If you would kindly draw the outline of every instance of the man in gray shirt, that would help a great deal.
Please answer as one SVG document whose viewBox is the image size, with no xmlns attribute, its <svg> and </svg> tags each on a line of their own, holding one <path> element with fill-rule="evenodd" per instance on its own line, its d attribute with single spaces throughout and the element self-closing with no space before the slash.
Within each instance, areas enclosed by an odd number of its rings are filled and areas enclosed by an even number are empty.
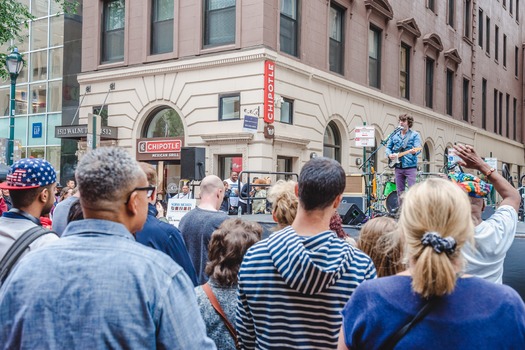
<svg viewBox="0 0 525 350">
<path fill-rule="evenodd" d="M 222 180 L 218 177 L 214 175 L 209 175 L 202 180 L 200 186 L 200 204 L 195 208 L 182 217 L 179 226 L 189 254 L 195 268 L 199 285 L 206 283 L 208 279 L 204 271 L 208 260 L 208 245 L 212 234 L 228 216 L 223 212 L 219 211 L 224 195 L 224 186 Z"/>
</svg>

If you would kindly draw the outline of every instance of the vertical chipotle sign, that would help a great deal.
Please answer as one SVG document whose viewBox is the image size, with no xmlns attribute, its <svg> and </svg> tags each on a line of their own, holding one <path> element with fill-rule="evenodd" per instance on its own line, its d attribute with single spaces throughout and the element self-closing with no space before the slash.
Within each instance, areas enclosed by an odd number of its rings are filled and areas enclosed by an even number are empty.
<svg viewBox="0 0 525 350">
<path fill-rule="evenodd" d="M 275 96 L 274 85 L 275 69 L 275 65 L 274 61 L 267 60 L 265 61 L 264 78 L 264 122 L 269 123 L 274 123 L 274 106 Z"/>
</svg>

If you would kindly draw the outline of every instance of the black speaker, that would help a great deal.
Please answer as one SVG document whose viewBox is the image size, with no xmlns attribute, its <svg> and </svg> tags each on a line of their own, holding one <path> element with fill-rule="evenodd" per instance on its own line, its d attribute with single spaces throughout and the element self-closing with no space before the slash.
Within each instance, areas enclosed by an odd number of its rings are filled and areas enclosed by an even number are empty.
<svg viewBox="0 0 525 350">
<path fill-rule="evenodd" d="M 348 225 L 357 225 L 362 223 L 366 218 L 366 216 L 356 204 L 350 203 L 340 203 L 340 204 L 337 210 L 342 220 L 343 224 Z"/>
<path fill-rule="evenodd" d="M 183 147 L 181 150 L 181 179 L 194 180 L 198 181 L 202 180 L 205 176 L 205 148 L 193 147 Z"/>
</svg>

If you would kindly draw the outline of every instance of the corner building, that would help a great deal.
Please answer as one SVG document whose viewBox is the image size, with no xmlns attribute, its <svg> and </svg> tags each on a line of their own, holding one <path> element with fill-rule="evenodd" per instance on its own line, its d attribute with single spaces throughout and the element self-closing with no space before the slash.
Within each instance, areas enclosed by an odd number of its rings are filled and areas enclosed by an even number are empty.
<svg viewBox="0 0 525 350">
<path fill-rule="evenodd" d="M 86 116 L 102 105 L 108 110 L 104 124 L 118 129 L 118 139 L 108 142 L 122 146 L 139 155 L 138 145 L 145 141 L 176 140 L 181 146 L 205 148 L 205 173 L 228 177 L 230 170 L 297 171 L 314 154 L 336 158 L 348 173 L 358 173 L 364 150 L 355 144 L 355 128 L 364 124 L 375 127 L 375 146 L 365 149 L 369 153 L 396 127 L 398 114 L 409 113 L 415 117 L 414 129 L 420 132 L 424 145 L 421 171 L 438 172 L 446 162 L 448 148 L 456 142 L 472 144 L 482 156 L 498 158 L 498 169 L 504 168 L 516 181 L 524 173 L 523 124 L 523 54 L 522 1 L 500 0 L 393 1 L 383 0 L 206 0 L 200 1 L 178 0 L 83 0 L 82 71 L 78 78 L 84 99 L 80 108 L 80 124 L 86 124 Z M 180 154 L 175 153 L 148 159 L 157 165 L 165 186 L 180 179 Z M 265 98 L 265 65 L 274 64 L 272 99 Z M 265 137 L 264 111 L 274 111 L 273 138 Z M 257 132 L 245 127 L 246 114 L 258 116 Z M 383 170 L 384 150 L 379 150 L 375 162 L 376 170 Z M 79 142 L 80 153 L 86 145 Z"/>
</svg>

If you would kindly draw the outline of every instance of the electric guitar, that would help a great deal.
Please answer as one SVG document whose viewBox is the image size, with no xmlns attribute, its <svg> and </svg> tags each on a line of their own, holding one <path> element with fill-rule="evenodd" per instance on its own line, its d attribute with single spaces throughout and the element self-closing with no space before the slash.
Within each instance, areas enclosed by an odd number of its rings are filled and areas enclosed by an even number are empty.
<svg viewBox="0 0 525 350">
<path fill-rule="evenodd" d="M 388 166 L 389 168 L 393 168 L 397 165 L 396 164 L 400 163 L 400 158 L 409 153 L 413 151 L 417 151 L 415 152 L 422 150 L 422 147 L 417 147 L 409 150 L 405 151 L 395 154 L 396 157 L 393 159 L 388 158 Z"/>
</svg>

